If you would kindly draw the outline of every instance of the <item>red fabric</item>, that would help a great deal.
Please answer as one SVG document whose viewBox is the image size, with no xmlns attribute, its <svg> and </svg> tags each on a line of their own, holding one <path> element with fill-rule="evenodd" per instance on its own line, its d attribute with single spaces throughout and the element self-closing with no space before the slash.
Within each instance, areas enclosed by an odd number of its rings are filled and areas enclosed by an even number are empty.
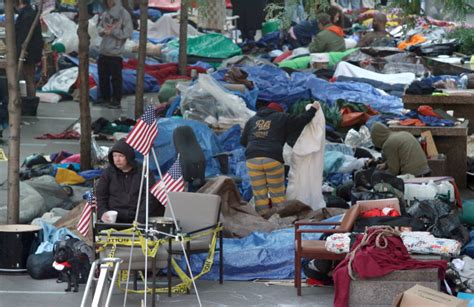
<svg viewBox="0 0 474 307">
<path fill-rule="evenodd" d="M 62 160 L 61 163 L 80 163 L 80 154 L 78 153 L 79 154 L 74 154 Z"/>
<path fill-rule="evenodd" d="M 444 275 L 447 267 L 447 262 L 443 260 L 431 261 L 422 261 L 411 258 L 402 240 L 399 236 L 386 236 L 388 246 L 384 249 L 376 247 L 376 240 L 377 234 L 383 229 L 379 228 L 369 228 L 366 234 L 371 235 L 368 240 L 366 245 L 361 247 L 356 253 L 352 263 L 352 268 L 356 276 L 361 279 L 380 277 L 397 270 L 407 270 L 431 268 L 438 268 L 440 280 L 444 279 Z M 335 290 L 334 297 L 334 307 L 344 307 L 348 306 L 349 299 L 350 279 L 348 271 L 349 256 L 342 260 L 335 269 L 333 274 Z M 357 235 L 356 240 L 351 249 L 352 252 L 361 242 L 363 235 Z"/>
<path fill-rule="evenodd" d="M 281 55 L 275 58 L 273 62 L 275 63 L 279 63 L 286 59 L 287 58 L 292 55 L 292 51 L 288 51 L 281 54 Z"/>
<path fill-rule="evenodd" d="M 426 126 L 426 124 L 420 120 L 418 119 L 406 119 L 402 121 L 400 121 L 400 125 L 405 126 Z"/>
<path fill-rule="evenodd" d="M 63 262 L 56 262 L 58 265 L 62 265 L 66 268 L 70 268 L 72 267 L 70 263 L 67 261 Z"/>
<path fill-rule="evenodd" d="M 268 108 L 278 112 L 284 112 L 284 110 L 281 105 L 275 102 L 271 102 L 267 107 Z"/>
<path fill-rule="evenodd" d="M 150 75 L 157 79 L 158 82 L 161 86 L 167 79 L 175 79 L 179 77 L 178 68 L 178 63 L 168 63 L 166 64 L 145 64 L 145 73 Z M 131 69 L 136 70 L 138 63 L 137 59 L 130 59 L 123 63 L 123 69 Z M 203 68 L 198 66 L 187 66 L 186 70 L 186 74 L 189 78 L 193 69 L 200 73 L 204 73 L 207 71 Z"/>
<path fill-rule="evenodd" d="M 378 114 L 379 113 L 373 110 L 369 107 L 367 112 L 362 112 L 354 111 L 348 106 L 341 108 L 340 113 L 342 118 L 341 123 L 341 127 L 351 127 L 357 125 L 363 125 L 369 120 L 371 116 Z"/>
<path fill-rule="evenodd" d="M 80 139 L 80 133 L 77 132 L 73 130 L 71 130 L 56 134 L 48 133 L 47 133 L 37 137 L 34 138 L 38 139 Z"/>
<path fill-rule="evenodd" d="M 369 210 L 364 212 L 359 215 L 364 218 L 376 217 L 380 217 L 387 216 L 396 217 L 400 216 L 399 212 L 392 208 L 385 208 L 388 209 L 392 209 L 386 215 L 383 210 L 384 209 L 376 208 Z"/>
<path fill-rule="evenodd" d="M 331 283 L 326 282 L 316 279 L 308 277 L 306 280 L 306 283 L 311 286 L 317 286 L 321 287 L 329 285 Z"/>
<path fill-rule="evenodd" d="M 417 110 L 418 113 L 425 116 L 432 116 L 438 118 L 442 118 L 442 117 L 438 115 L 438 114 L 434 112 L 431 106 L 425 105 L 421 105 Z"/>
</svg>

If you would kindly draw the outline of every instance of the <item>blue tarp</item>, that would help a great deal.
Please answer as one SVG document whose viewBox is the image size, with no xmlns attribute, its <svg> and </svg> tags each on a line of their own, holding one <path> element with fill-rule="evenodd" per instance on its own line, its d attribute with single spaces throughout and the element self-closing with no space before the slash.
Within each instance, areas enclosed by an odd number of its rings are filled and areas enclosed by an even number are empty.
<svg viewBox="0 0 474 307">
<path fill-rule="evenodd" d="M 249 74 L 248 79 L 254 82 L 259 89 L 258 99 L 265 101 L 275 101 L 284 105 L 287 109 L 291 108 L 292 104 L 298 100 L 314 98 L 327 103 L 330 105 L 334 105 L 338 99 L 369 105 L 375 110 L 382 112 L 400 114 L 403 104 L 400 98 L 388 95 L 384 95 L 368 84 L 351 82 L 340 82 L 330 83 L 317 77 L 310 73 L 296 72 L 290 76 L 283 70 L 277 67 L 270 65 L 259 65 L 261 66 L 244 67 L 240 67 Z M 223 69 L 218 71 L 213 74 L 214 79 L 221 81 L 227 70 Z"/>
<path fill-rule="evenodd" d="M 277 279 L 290 279 L 294 277 L 294 228 L 285 228 L 268 233 L 262 232 L 255 232 L 244 238 L 236 239 L 224 238 L 224 280 L 231 280 Z M 200 272 L 205 259 L 208 253 L 201 254 L 192 254 L 191 259 L 192 270 L 195 275 Z M 212 280 L 218 280 L 219 276 L 218 263 L 219 263 L 218 252 L 216 252 L 214 264 L 210 272 L 202 276 L 203 279 Z M 312 234 L 304 234 L 302 238 L 317 240 L 320 238 L 321 234 L 316 233 Z M 333 222 L 341 220 L 341 216 L 336 216 L 326 220 Z M 183 258 L 180 264 L 181 268 L 185 268 L 185 263 Z M 332 226 L 326 226 L 323 228 L 328 228 Z"/>
<path fill-rule="evenodd" d="M 305 86 L 310 89 L 313 97 L 329 104 L 333 105 L 340 99 L 352 102 L 360 103 L 371 106 L 375 110 L 379 112 L 388 113 L 400 114 L 403 108 L 403 101 L 398 97 L 388 95 L 384 95 L 369 84 L 352 82 L 338 82 L 330 83 L 324 80 L 313 77 L 308 77 Z M 299 76 L 299 78 L 303 78 L 303 76 Z"/>
</svg>

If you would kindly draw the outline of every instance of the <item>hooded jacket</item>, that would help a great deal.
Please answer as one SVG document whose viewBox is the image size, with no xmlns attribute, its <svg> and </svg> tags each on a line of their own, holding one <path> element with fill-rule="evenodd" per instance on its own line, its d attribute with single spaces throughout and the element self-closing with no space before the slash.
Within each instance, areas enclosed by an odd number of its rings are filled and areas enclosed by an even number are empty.
<svg viewBox="0 0 474 307">
<path fill-rule="evenodd" d="M 318 33 L 314 38 L 309 46 L 309 51 L 312 53 L 321 53 L 339 51 L 343 51 L 347 48 L 345 46 L 344 33 L 342 28 L 334 25 L 330 25 L 332 26 L 327 27 Z"/>
<path fill-rule="evenodd" d="M 244 128 L 240 141 L 242 145 L 246 147 L 245 155 L 247 159 L 262 157 L 270 158 L 283 163 L 283 147 L 288 138 L 293 135 L 296 131 L 300 133 L 308 122 L 309 123 L 316 113 L 316 109 L 312 107 L 304 113 L 298 116 L 291 115 L 287 113 L 279 112 L 266 107 L 260 109 L 254 116 L 249 119 Z M 293 145 L 295 140 L 289 145 Z"/>
<path fill-rule="evenodd" d="M 98 27 L 98 33 L 102 38 L 99 50 L 100 54 L 108 56 L 122 56 L 126 40 L 132 36 L 133 30 L 133 25 L 131 17 L 127 10 L 122 5 L 121 0 L 115 0 L 115 5 L 111 8 L 107 7 L 106 11 L 102 15 Z M 106 34 L 105 30 L 109 27 L 113 28 L 110 34 Z"/>
<path fill-rule="evenodd" d="M 134 221 L 140 187 L 142 168 L 135 160 L 135 155 L 134 151 L 125 141 L 125 139 L 121 139 L 113 146 L 109 152 L 108 157 L 110 165 L 105 170 L 101 176 L 96 189 L 96 195 L 98 210 L 98 218 L 100 219 L 103 213 L 110 210 L 115 210 L 118 212 L 117 223 L 130 223 Z M 129 164 L 132 165 L 132 170 L 126 173 L 116 167 L 113 160 L 113 152 L 122 153 L 126 158 Z M 149 216 L 162 216 L 164 209 L 151 193 L 149 196 Z M 139 222 L 145 222 L 145 204 L 146 200 L 145 193 L 145 186 L 144 184 L 138 219 Z M 153 176 L 150 172 L 150 188 L 155 181 Z"/>
<path fill-rule="evenodd" d="M 386 126 L 377 122 L 373 124 L 371 134 L 373 142 L 376 148 L 382 149 L 382 155 L 387 164 L 388 170 L 392 175 L 409 174 L 417 176 L 421 175 L 429 170 L 427 159 L 419 143 L 413 135 L 407 132 L 393 132 Z"/>
</svg>

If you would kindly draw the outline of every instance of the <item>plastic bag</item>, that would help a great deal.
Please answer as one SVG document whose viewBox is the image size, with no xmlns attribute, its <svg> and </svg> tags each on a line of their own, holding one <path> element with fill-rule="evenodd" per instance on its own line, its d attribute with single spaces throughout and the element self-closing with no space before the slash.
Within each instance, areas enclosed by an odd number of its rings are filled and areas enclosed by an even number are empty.
<svg viewBox="0 0 474 307">
<path fill-rule="evenodd" d="M 256 113 L 247 108 L 244 100 L 236 95 L 231 94 L 219 85 L 220 84 L 208 75 L 200 74 L 197 83 L 186 89 L 182 87 L 178 89 L 184 91 L 181 102 L 181 112 L 184 118 L 197 120 L 205 123 L 215 128 L 227 129 L 238 123 L 242 128 L 249 118 Z"/>
<path fill-rule="evenodd" d="M 353 129 L 349 130 L 346 136 L 344 143 L 352 147 L 369 147 L 367 148 L 373 147 L 373 145 L 370 132 L 368 128 L 364 125 L 359 128 L 359 132 Z"/>
<path fill-rule="evenodd" d="M 43 16 L 43 20 L 46 24 L 48 28 L 53 34 L 56 38 L 55 43 L 60 43 L 64 45 L 67 53 L 76 52 L 78 51 L 78 45 L 79 41 L 77 31 L 78 26 L 71 20 L 64 15 L 60 13 L 51 13 Z"/>
</svg>

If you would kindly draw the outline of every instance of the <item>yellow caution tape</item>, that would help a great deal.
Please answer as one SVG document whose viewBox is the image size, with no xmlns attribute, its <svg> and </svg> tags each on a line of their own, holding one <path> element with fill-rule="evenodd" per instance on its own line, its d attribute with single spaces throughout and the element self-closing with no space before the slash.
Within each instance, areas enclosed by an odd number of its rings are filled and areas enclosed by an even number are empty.
<svg viewBox="0 0 474 307">
<path fill-rule="evenodd" d="M 8 161 L 7 157 L 3 149 L 1 147 L 0 149 L 0 161 Z"/>
<path fill-rule="evenodd" d="M 103 251 L 109 246 L 112 248 L 108 256 L 113 258 L 115 255 L 116 246 L 135 247 L 140 246 L 144 256 L 148 252 L 149 257 L 155 257 L 160 246 L 168 242 L 168 239 L 148 239 L 148 247 L 146 244 L 146 239 L 136 226 L 129 229 L 118 231 L 114 229 L 109 229 L 101 233 L 106 236 L 105 240 L 101 237 L 96 240 L 96 244 L 98 245 L 97 252 Z M 180 237 L 183 243 L 190 241 L 191 242 L 197 238 L 207 236 L 212 234 L 210 248 L 202 269 L 200 273 L 194 276 L 194 281 L 210 271 L 214 261 L 215 250 L 217 242 L 217 235 L 223 228 L 220 223 L 216 228 L 203 232 L 189 236 L 185 235 Z M 179 284 L 171 287 L 171 292 L 175 294 L 185 294 L 190 287 L 193 281 L 179 266 L 173 257 L 171 257 L 171 265 L 182 282 Z M 127 281 L 128 275 L 127 270 L 121 270 L 120 276 L 117 280 L 117 287 L 122 290 L 121 283 Z M 152 292 L 152 288 L 148 287 L 144 290 L 128 290 L 129 293 L 143 294 Z M 168 287 L 155 288 L 156 293 L 168 293 Z M 132 235 L 132 237 L 115 237 L 121 234 Z M 143 274 L 140 270 L 140 276 L 143 282 L 144 280 Z M 131 241 L 134 234 L 136 240 Z"/>
</svg>

